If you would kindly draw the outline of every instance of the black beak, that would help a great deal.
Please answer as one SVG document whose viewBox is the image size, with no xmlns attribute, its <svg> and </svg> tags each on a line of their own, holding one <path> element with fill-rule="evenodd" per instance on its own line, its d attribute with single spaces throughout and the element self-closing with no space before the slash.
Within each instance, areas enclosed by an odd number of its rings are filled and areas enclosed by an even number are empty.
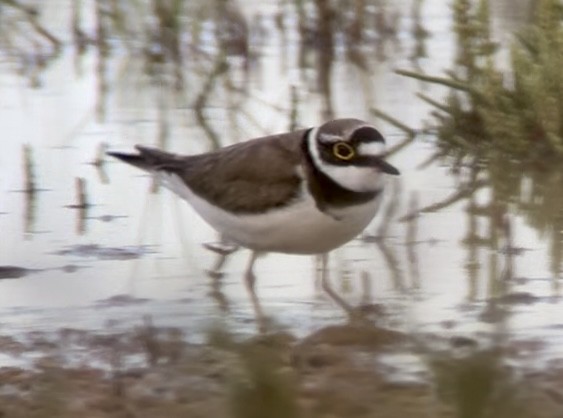
<svg viewBox="0 0 563 418">
<path fill-rule="evenodd" d="M 382 159 L 378 159 L 378 161 L 377 165 L 381 170 L 383 172 L 387 174 L 394 175 L 398 175 L 400 174 L 399 170 L 389 163 Z"/>
<path fill-rule="evenodd" d="M 394 175 L 398 175 L 400 174 L 399 170 L 389 163 L 384 160 L 381 156 L 363 156 L 361 155 L 352 160 L 352 165 L 367 167 L 374 167 L 387 174 Z"/>
</svg>

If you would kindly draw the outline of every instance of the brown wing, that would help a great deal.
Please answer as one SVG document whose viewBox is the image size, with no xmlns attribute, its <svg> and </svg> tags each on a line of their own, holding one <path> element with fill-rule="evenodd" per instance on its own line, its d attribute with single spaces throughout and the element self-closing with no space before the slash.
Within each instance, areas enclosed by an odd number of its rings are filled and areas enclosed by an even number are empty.
<svg viewBox="0 0 563 418">
<path fill-rule="evenodd" d="M 242 214 L 258 213 L 283 206 L 299 195 L 301 180 L 297 172 L 297 166 L 302 163 L 301 143 L 305 130 L 291 133 L 260 138 L 227 147 L 211 153 L 185 157 L 180 161 L 176 159 L 160 165 L 157 169 L 171 171 L 179 175 L 192 191 L 209 202 L 231 212 Z"/>
</svg>

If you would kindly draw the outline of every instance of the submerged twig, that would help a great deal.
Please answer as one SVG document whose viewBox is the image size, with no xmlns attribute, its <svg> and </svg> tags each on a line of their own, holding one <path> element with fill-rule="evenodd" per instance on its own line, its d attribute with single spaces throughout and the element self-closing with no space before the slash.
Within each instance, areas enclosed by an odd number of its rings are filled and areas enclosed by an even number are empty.
<svg viewBox="0 0 563 418">
<path fill-rule="evenodd" d="M 217 78 L 228 70 L 228 64 L 224 56 L 221 53 L 216 61 L 214 69 L 209 75 L 201 91 L 196 98 L 194 109 L 197 121 L 207 135 L 212 145 L 213 150 L 221 147 L 221 142 L 217 133 L 210 126 L 203 112 L 203 110 L 206 106 L 210 93 L 213 88 Z"/>
<path fill-rule="evenodd" d="M 291 97 L 291 106 L 290 115 L 289 132 L 293 131 L 297 129 L 298 121 L 297 122 L 298 116 L 298 109 L 299 97 L 297 93 L 297 89 L 295 85 L 292 85 L 290 89 Z"/>
<path fill-rule="evenodd" d="M 75 204 L 69 205 L 66 207 L 73 209 L 77 209 L 82 210 L 86 209 L 91 206 L 87 199 L 86 186 L 85 187 L 86 182 L 83 178 L 77 177 L 75 180 L 76 202 Z"/>
<path fill-rule="evenodd" d="M 400 223 L 401 222 L 409 221 L 420 213 L 424 213 L 433 212 L 442 209 L 451 205 L 469 196 L 482 187 L 483 187 L 490 183 L 486 180 L 477 180 L 471 184 L 462 186 L 460 190 L 443 200 L 433 204 L 427 206 L 413 213 L 411 212 L 404 216 L 399 219 Z"/>
<path fill-rule="evenodd" d="M 411 143 L 412 143 L 416 136 L 417 132 L 413 129 L 404 124 L 386 113 L 378 109 L 372 108 L 370 110 L 373 115 L 382 119 L 406 133 L 407 137 L 402 141 L 394 146 L 389 148 L 386 154 L 388 157 L 396 153 Z"/>
<path fill-rule="evenodd" d="M 85 208 L 89 206 L 89 204 L 87 200 L 87 196 L 86 192 L 85 181 L 83 178 L 76 178 L 75 183 L 76 192 L 77 196 L 78 203 L 77 207 L 80 208 Z"/>
<path fill-rule="evenodd" d="M 385 112 L 375 108 L 371 108 L 370 111 L 373 115 L 382 119 L 401 130 L 406 133 L 409 137 L 414 138 L 416 135 L 416 131 Z"/>
<path fill-rule="evenodd" d="M 38 20 L 38 12 L 34 7 L 28 6 L 21 4 L 15 0 L 1 0 L 0 3 L 10 6 L 22 12 L 28 21 L 38 34 L 47 39 L 53 46 L 55 53 L 59 52 L 63 43 L 54 35 L 50 32 L 43 26 L 42 26 Z"/>
<path fill-rule="evenodd" d="M 26 144 L 22 147 L 23 156 L 24 186 L 23 191 L 28 194 L 33 194 L 38 191 L 35 179 L 34 166 L 32 154 L 32 149 L 30 145 Z"/>
<path fill-rule="evenodd" d="M 394 71 L 397 74 L 427 82 L 438 84 L 458 90 L 470 93 L 480 98 L 481 94 L 474 89 L 467 83 L 462 82 L 454 80 L 447 78 L 427 75 L 419 72 L 398 69 Z"/>
<path fill-rule="evenodd" d="M 430 98 L 422 93 L 416 93 L 417 97 L 436 108 L 446 113 L 451 114 L 453 113 L 452 109 L 446 105 L 442 104 L 437 101 Z"/>
<path fill-rule="evenodd" d="M 411 276 L 411 282 L 415 287 L 419 287 L 420 283 L 420 275 L 417 250 L 416 250 L 418 230 L 418 216 L 414 216 L 408 221 L 405 239 L 409 269 Z M 418 194 L 414 191 L 411 195 L 409 203 L 409 209 L 410 213 L 418 213 Z"/>
</svg>

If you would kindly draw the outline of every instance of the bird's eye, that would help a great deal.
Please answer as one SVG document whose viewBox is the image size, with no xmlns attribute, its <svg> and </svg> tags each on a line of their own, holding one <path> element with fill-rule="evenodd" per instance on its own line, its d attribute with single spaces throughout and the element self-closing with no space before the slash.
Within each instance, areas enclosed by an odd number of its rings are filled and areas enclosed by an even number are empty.
<svg viewBox="0 0 563 418">
<path fill-rule="evenodd" d="M 354 149 L 352 146 L 345 142 L 337 142 L 333 147 L 332 149 L 334 156 L 341 160 L 345 160 L 346 161 L 352 159 L 355 155 L 356 154 Z"/>
</svg>

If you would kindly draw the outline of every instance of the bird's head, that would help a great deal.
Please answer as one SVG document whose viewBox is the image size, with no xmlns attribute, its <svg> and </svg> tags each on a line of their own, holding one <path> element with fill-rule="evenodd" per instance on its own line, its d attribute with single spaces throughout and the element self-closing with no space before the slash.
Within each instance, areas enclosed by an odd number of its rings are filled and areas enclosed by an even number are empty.
<svg viewBox="0 0 563 418">
<path fill-rule="evenodd" d="M 351 191 L 360 192 L 373 192 L 382 188 L 382 174 L 399 175 L 399 171 L 385 160 L 386 151 L 385 140 L 379 131 L 371 125 L 358 119 L 335 119 L 308 131 L 306 140 L 310 156 L 315 167 L 342 187 Z"/>
</svg>

